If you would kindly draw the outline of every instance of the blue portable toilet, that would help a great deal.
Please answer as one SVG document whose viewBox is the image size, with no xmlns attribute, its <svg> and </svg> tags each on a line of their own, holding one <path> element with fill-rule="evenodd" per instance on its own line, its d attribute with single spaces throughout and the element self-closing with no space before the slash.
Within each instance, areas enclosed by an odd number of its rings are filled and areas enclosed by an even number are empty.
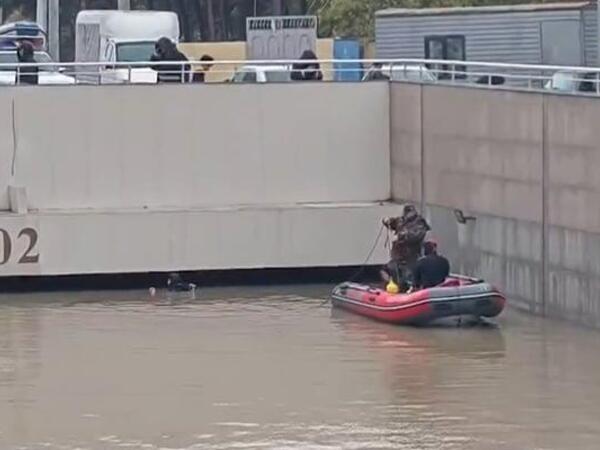
<svg viewBox="0 0 600 450">
<path fill-rule="evenodd" d="M 359 39 L 347 38 L 335 38 L 333 45 L 333 56 L 335 60 L 357 60 L 362 59 L 362 46 Z M 334 63 L 334 81 L 361 81 L 362 77 L 362 65 L 357 62 L 351 62 L 347 63 Z"/>
</svg>

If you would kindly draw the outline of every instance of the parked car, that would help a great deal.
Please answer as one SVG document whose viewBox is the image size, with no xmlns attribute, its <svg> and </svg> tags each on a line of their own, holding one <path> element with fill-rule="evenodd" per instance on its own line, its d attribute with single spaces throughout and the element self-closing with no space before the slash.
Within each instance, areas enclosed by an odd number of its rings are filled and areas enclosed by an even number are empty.
<svg viewBox="0 0 600 450">
<path fill-rule="evenodd" d="M 362 80 L 364 81 L 368 81 L 380 79 L 389 79 L 393 81 L 436 82 L 437 78 L 432 71 L 428 69 L 425 65 L 411 64 L 400 64 L 396 65 L 388 64 L 379 65 L 372 65 L 365 73 Z"/>
<path fill-rule="evenodd" d="M 291 68 L 287 65 L 246 65 L 236 71 L 231 81 L 234 83 L 270 83 L 291 82 Z"/>
<path fill-rule="evenodd" d="M 48 66 L 43 66 L 39 68 L 38 81 L 39 85 L 70 85 L 75 84 L 75 78 L 62 73 L 59 65 L 50 65 Z M 0 66 L 0 85 L 15 85 L 17 72 L 16 65 L 18 62 L 16 50 L 2 50 L 0 53 L 0 64 L 15 64 L 15 66 Z M 47 53 L 42 51 L 36 51 L 34 54 L 35 61 L 41 63 L 52 63 L 53 61 Z"/>
<path fill-rule="evenodd" d="M 563 92 L 597 92 L 596 86 L 597 74 L 593 72 L 575 72 L 566 70 L 562 70 L 554 73 L 549 81 L 544 86 L 545 89 Z"/>
</svg>

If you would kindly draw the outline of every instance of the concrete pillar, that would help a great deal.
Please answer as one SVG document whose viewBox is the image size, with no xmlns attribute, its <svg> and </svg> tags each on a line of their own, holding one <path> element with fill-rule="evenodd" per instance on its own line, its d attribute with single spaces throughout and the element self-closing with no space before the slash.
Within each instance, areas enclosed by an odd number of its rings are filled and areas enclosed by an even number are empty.
<svg viewBox="0 0 600 450">
<path fill-rule="evenodd" d="M 60 59 L 60 43 L 59 20 L 59 6 L 60 0 L 48 0 L 48 26 L 47 30 L 48 36 L 49 52 L 52 58 L 58 62 Z"/>
<path fill-rule="evenodd" d="M 275 16 L 279 16 L 283 14 L 283 5 L 281 0 L 272 0 L 272 15 Z"/>
<path fill-rule="evenodd" d="M 47 33 L 48 29 L 48 0 L 37 0 L 36 7 L 36 21 Z"/>
<path fill-rule="evenodd" d="M 28 210 L 28 203 L 26 191 L 26 188 L 22 186 L 15 186 L 9 185 L 8 187 L 10 207 L 10 211 L 17 214 L 26 214 Z"/>
<path fill-rule="evenodd" d="M 118 9 L 121 10 L 130 10 L 131 8 L 131 1 L 129 0 L 118 0 Z"/>
<path fill-rule="evenodd" d="M 44 30 L 47 34 L 48 42 L 48 47 L 49 53 L 53 59 L 58 61 L 60 57 L 60 44 L 59 21 L 59 0 L 37 0 L 36 5 L 36 21 Z"/>
</svg>

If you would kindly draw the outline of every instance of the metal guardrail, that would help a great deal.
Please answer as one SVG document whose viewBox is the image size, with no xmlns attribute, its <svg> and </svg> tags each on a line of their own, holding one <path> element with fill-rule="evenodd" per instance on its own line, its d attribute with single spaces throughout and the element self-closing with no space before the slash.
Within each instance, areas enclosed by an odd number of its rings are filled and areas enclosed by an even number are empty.
<svg viewBox="0 0 600 450">
<path fill-rule="evenodd" d="M 231 60 L 215 61 L 119 62 L 32 63 L 28 64 L 0 63 L 0 85 L 18 84 L 27 67 L 37 67 L 40 74 L 40 84 L 154 84 L 171 76 L 171 82 L 190 83 L 195 80 L 193 74 L 202 71 L 210 81 L 215 82 L 277 82 L 288 81 L 295 65 L 302 65 L 318 63 L 325 79 L 336 80 L 336 74 L 354 74 L 354 80 L 374 78 L 408 82 L 456 84 L 495 88 L 501 86 L 531 90 L 550 89 L 557 91 L 600 95 L 600 68 L 460 61 L 411 59 L 365 59 L 361 60 L 271 60 L 249 61 Z M 239 74 L 256 73 L 257 77 L 249 76 L 247 80 Z M 280 74 L 271 80 L 265 74 Z M 379 76 L 372 76 L 378 70 Z"/>
</svg>

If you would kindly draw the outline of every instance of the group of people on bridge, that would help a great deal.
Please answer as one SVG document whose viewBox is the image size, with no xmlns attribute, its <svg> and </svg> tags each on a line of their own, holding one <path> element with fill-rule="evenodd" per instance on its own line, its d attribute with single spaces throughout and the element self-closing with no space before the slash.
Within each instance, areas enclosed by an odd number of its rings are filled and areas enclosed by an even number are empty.
<svg viewBox="0 0 600 450">
<path fill-rule="evenodd" d="M 155 51 L 151 58 L 151 62 L 160 63 L 151 66 L 158 74 L 158 82 L 161 83 L 204 82 L 206 74 L 214 63 L 214 59 L 209 55 L 204 55 L 200 58 L 202 71 L 192 71 L 191 64 L 186 64 L 189 60 L 183 53 L 179 51 L 176 44 L 167 37 L 162 37 L 155 43 Z M 311 50 L 304 50 L 299 58 L 300 61 L 293 64 L 291 68 L 290 79 L 293 81 L 319 81 L 323 79 L 323 75 L 316 54 Z M 171 61 L 177 64 L 163 64 Z"/>
<path fill-rule="evenodd" d="M 383 219 L 383 225 L 394 234 L 391 250 L 391 260 L 381 269 L 381 277 L 387 284 L 387 289 L 402 292 L 407 292 L 436 286 L 444 282 L 450 273 L 450 264 L 446 258 L 438 254 L 436 242 L 432 238 L 426 239 L 431 227 L 413 205 L 409 204 L 404 207 L 402 216 Z"/>
</svg>

